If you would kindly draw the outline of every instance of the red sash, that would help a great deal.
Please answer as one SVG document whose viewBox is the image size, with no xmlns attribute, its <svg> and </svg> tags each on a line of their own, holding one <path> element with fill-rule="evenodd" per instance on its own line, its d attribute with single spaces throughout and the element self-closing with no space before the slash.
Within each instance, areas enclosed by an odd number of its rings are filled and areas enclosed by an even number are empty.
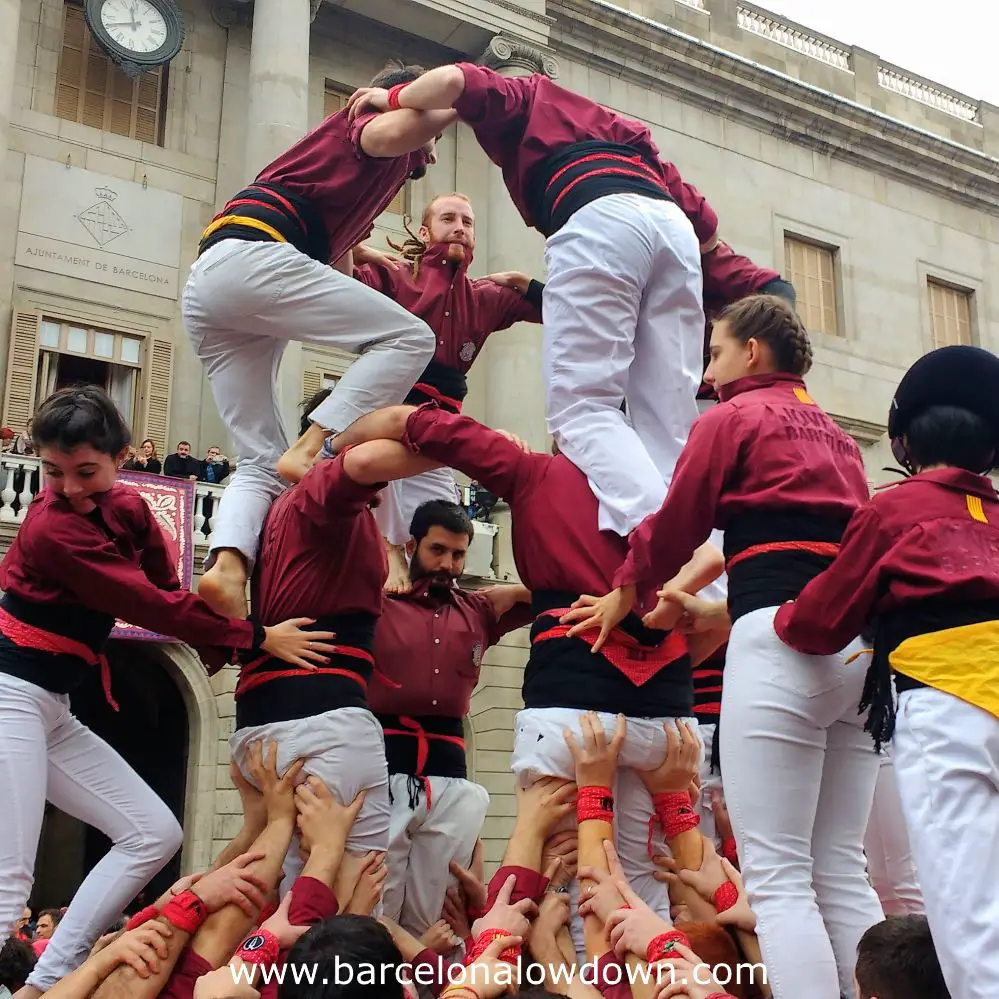
<svg viewBox="0 0 999 999">
<path fill-rule="evenodd" d="M 726 564 L 726 571 L 730 571 L 733 566 L 746 559 L 763 554 L 779 552 L 800 551 L 833 558 L 838 554 L 840 547 L 839 543 L 799 541 L 784 541 L 767 543 L 751 546 L 731 557 Z"/>
</svg>

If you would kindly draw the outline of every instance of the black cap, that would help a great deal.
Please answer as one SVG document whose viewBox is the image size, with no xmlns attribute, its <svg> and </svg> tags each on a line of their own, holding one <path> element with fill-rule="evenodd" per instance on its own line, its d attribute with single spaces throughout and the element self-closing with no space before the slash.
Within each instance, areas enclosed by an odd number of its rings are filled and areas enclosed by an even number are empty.
<svg viewBox="0 0 999 999">
<path fill-rule="evenodd" d="M 923 356 L 913 364 L 900 382 L 891 405 L 888 421 L 888 435 L 897 458 L 901 440 L 915 416 L 934 406 L 948 406 L 967 410 L 981 417 L 990 426 L 994 445 L 999 453 L 999 357 L 986 350 L 971 346 L 955 345 L 937 349 Z"/>
</svg>

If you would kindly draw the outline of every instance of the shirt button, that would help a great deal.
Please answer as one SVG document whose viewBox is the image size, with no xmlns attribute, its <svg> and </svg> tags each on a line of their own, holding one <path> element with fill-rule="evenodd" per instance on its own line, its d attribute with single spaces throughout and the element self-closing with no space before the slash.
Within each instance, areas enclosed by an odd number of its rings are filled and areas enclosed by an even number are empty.
<svg viewBox="0 0 999 999">
<path fill-rule="evenodd" d="M 440 639 L 435 637 L 434 642 L 435 645 L 440 644 Z"/>
<path fill-rule="evenodd" d="M 450 312 L 446 311 L 444 314 L 445 317 L 449 317 L 450 316 Z"/>
<path fill-rule="evenodd" d="M 438 702 L 437 701 L 435 698 L 432 702 L 432 706 L 436 706 Z"/>
<path fill-rule="evenodd" d="M 440 671 L 439 668 L 435 668 L 434 671 L 435 674 L 439 674 Z"/>
</svg>

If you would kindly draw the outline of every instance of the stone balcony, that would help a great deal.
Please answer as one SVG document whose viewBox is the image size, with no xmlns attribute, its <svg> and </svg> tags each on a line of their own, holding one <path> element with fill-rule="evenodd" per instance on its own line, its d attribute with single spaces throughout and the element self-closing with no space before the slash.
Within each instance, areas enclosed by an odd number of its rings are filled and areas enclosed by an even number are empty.
<svg viewBox="0 0 999 999">
<path fill-rule="evenodd" d="M 5 453 L 0 456 L 0 555 L 6 552 L 35 495 L 41 487 L 41 472 L 39 459 L 34 456 L 24 456 Z M 207 554 L 213 523 L 225 486 L 199 482 L 195 484 L 195 504 L 193 522 L 193 537 L 195 550 L 194 571 L 195 577 L 201 575 L 203 556 Z M 485 585 L 498 579 L 494 569 L 495 556 L 500 528 L 492 524 L 475 520 L 476 536 L 469 551 L 465 578 L 472 585 Z"/>
</svg>

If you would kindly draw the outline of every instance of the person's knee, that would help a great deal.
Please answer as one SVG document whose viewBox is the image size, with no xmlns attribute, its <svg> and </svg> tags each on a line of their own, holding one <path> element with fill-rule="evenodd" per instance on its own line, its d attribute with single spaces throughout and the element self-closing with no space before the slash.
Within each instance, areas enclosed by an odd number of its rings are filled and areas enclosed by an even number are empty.
<svg viewBox="0 0 999 999">
<path fill-rule="evenodd" d="M 171 811 L 161 803 L 157 807 L 151 810 L 143 822 L 118 844 L 136 855 L 153 860 L 168 860 L 183 846 L 183 829 Z"/>
</svg>

